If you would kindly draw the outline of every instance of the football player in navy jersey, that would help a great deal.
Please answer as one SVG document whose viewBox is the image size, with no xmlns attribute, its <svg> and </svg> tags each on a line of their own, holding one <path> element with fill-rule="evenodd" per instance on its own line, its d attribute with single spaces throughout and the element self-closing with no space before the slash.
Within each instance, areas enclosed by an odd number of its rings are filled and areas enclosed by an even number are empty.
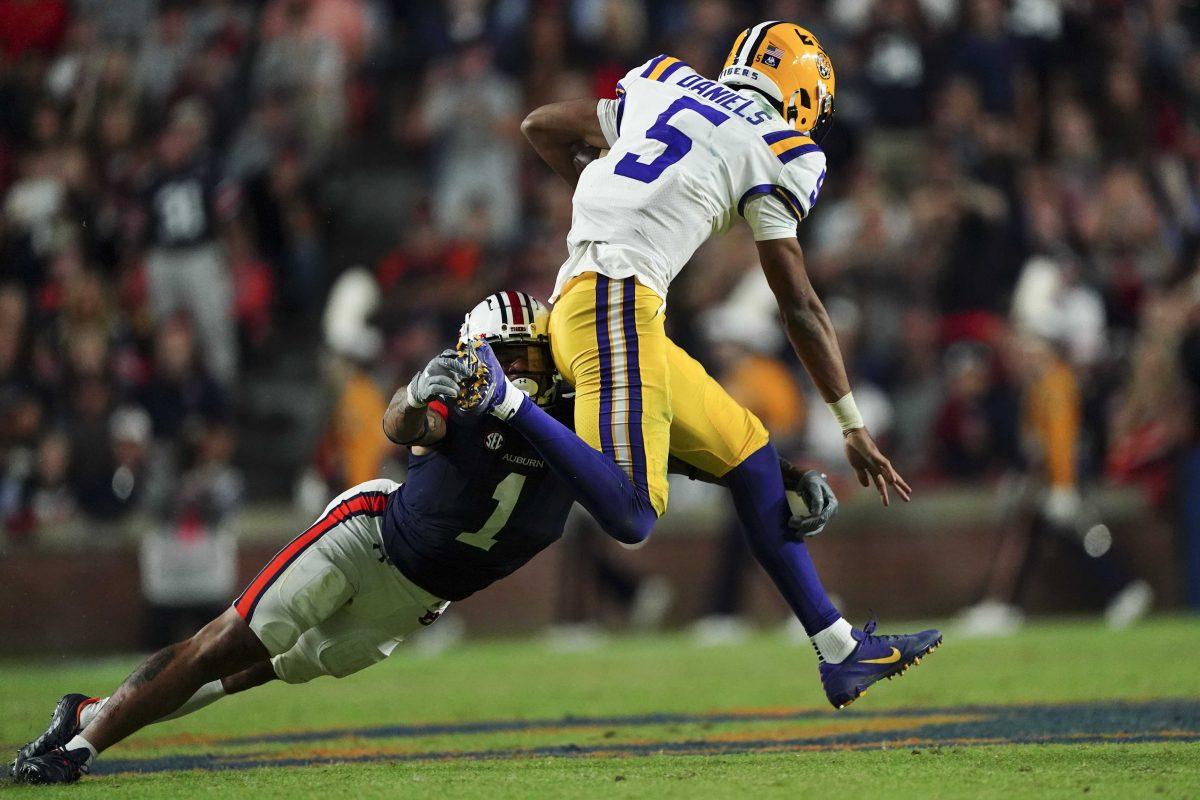
<svg viewBox="0 0 1200 800">
<path fill-rule="evenodd" d="M 395 443 L 412 447 L 405 484 L 379 479 L 360 484 L 334 499 L 314 524 L 276 553 L 227 611 L 190 638 L 151 655 L 109 698 L 70 693 L 58 701 L 46 732 L 20 749 L 9 771 L 19 783 L 63 783 L 77 780 L 97 754 L 150 723 L 189 714 L 227 695 L 277 679 L 300 684 L 321 676 L 343 677 L 385 659 L 408 634 L 434 623 L 449 605 L 510 574 L 561 536 L 571 504 L 579 501 L 614 538 L 631 543 L 644 537 L 628 510 L 613 501 L 624 475 L 609 457 L 592 449 L 573 432 L 573 408 L 551 363 L 545 306 L 525 293 L 506 291 L 491 295 L 467 314 L 459 339 L 474 348 L 470 357 L 449 349 L 429 362 L 392 400 L 383 418 L 384 433 Z M 781 461 L 785 482 L 802 497 L 810 513 L 791 520 L 797 536 L 819 533 L 838 507 L 832 491 L 816 471 L 801 472 Z M 463 411 L 462 392 L 491 367 L 487 401 Z"/>
</svg>

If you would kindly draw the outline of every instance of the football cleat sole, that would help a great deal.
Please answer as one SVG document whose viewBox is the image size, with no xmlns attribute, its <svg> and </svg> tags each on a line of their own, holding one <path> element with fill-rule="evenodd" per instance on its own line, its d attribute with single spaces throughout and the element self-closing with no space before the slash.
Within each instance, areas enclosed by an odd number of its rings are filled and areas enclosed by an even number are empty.
<svg viewBox="0 0 1200 800">
<path fill-rule="evenodd" d="M 894 671 L 881 677 L 890 680 L 895 677 L 901 677 L 909 668 L 920 664 L 922 659 L 937 649 L 942 645 L 943 641 L 940 636 L 935 642 L 913 658 L 905 662 Z M 845 709 L 858 699 L 865 695 L 871 686 L 868 686 L 857 693 L 843 704 L 837 707 L 837 710 Z M 879 681 L 877 678 L 871 685 Z"/>
</svg>

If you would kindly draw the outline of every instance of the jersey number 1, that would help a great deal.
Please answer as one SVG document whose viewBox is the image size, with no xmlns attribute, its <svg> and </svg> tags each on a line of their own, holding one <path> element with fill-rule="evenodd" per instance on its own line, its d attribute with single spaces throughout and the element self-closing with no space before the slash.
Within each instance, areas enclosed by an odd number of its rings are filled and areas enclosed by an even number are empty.
<svg viewBox="0 0 1200 800">
<path fill-rule="evenodd" d="M 506 524 L 514 509 L 526 478 L 523 474 L 511 473 L 498 484 L 493 494 L 493 499 L 497 501 L 497 505 L 482 527 L 473 532 L 463 532 L 456 537 L 457 541 L 488 551 L 496 542 L 495 537 Z"/>
<path fill-rule="evenodd" d="M 614 167 L 615 174 L 649 184 L 656 180 L 666 169 L 680 160 L 692 149 L 693 141 L 685 133 L 671 124 L 671 119 L 681 111 L 692 110 L 716 127 L 728 119 L 728 115 L 689 96 L 684 96 L 677 99 L 662 113 L 645 133 L 645 137 L 665 144 L 666 148 L 658 157 L 648 162 L 642 162 L 637 155 L 628 152 Z"/>
</svg>

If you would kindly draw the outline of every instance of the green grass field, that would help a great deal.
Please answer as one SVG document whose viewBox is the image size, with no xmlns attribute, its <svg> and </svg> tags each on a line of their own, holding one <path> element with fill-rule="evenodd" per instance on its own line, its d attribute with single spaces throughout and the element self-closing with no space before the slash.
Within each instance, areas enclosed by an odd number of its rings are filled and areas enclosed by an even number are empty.
<svg viewBox="0 0 1200 800">
<path fill-rule="evenodd" d="M 324 679 L 301 687 L 271 685 L 222 701 L 187 718 L 152 727 L 101 757 L 95 774 L 76 786 L 51 789 L 0 784 L 7 797 L 86 797 L 119 789 L 128 798 L 177 796 L 424 797 L 486 798 L 569 797 L 972 797 L 1200 798 L 1200 618 L 1161 618 L 1117 634 L 1091 622 L 1041 622 L 1009 640 L 957 641 L 953 639 L 901 679 L 879 684 L 847 711 L 833 712 L 820 692 L 812 650 L 767 633 L 736 647 L 697 649 L 683 636 L 619 639 L 596 652 L 550 653 L 538 642 L 505 641 L 467 645 L 436 657 L 422 659 L 400 649 L 389 661 L 343 681 Z M 70 662 L 0 662 L 0 742 L 8 752 L 40 731 L 55 700 L 67 690 L 106 694 L 136 662 L 136 658 Z"/>
</svg>

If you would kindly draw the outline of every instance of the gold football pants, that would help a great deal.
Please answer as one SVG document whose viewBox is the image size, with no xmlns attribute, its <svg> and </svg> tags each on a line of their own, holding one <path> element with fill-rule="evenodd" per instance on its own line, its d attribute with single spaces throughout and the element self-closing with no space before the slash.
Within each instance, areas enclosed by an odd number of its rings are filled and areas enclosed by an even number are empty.
<svg viewBox="0 0 1200 800">
<path fill-rule="evenodd" d="M 575 387 L 575 419 L 577 435 L 615 460 L 640 490 L 646 492 L 659 516 L 666 510 L 668 497 L 667 466 L 668 454 L 719 478 L 767 443 L 768 433 L 755 415 L 734 401 L 697 361 L 666 337 L 662 298 L 632 278 L 616 279 L 587 272 L 570 282 L 553 308 L 549 324 L 553 359 L 563 378 Z"/>
</svg>

